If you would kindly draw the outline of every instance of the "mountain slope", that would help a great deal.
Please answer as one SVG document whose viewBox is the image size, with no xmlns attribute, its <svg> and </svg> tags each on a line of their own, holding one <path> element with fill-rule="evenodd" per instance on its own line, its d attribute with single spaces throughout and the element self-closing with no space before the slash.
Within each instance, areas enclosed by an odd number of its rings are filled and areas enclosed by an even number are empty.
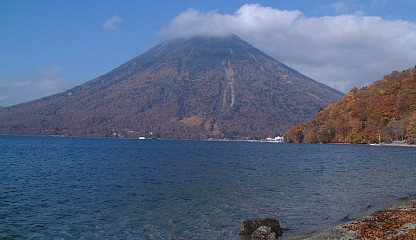
<svg viewBox="0 0 416 240">
<path fill-rule="evenodd" d="M 388 142 L 405 139 L 416 139 L 416 67 L 402 72 L 395 71 L 389 75 L 367 87 L 352 90 L 338 102 L 331 105 L 319 112 L 311 123 L 304 125 L 297 125 L 290 129 L 286 134 L 286 140 L 293 142 L 324 143 L 374 143 L 379 141 L 379 134 L 382 142 Z"/>
<path fill-rule="evenodd" d="M 0 110 L 0 134 L 22 134 L 84 136 L 115 136 L 136 137 L 141 136 L 180 139 L 230 138 L 245 139 L 257 139 L 281 134 L 291 126 L 311 118 L 320 109 L 339 99 L 342 94 L 305 76 L 264 54 L 236 36 L 223 38 L 197 37 L 168 41 L 158 45 L 146 52 L 104 75 L 62 93 Z"/>
</svg>

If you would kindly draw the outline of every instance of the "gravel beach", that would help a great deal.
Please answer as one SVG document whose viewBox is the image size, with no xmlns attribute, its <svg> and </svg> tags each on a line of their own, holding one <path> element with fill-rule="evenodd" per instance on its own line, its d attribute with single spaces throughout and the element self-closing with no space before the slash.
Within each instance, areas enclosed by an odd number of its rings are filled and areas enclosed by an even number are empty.
<svg viewBox="0 0 416 240">
<path fill-rule="evenodd" d="M 416 240 L 416 199 L 413 200 L 409 200 L 392 206 L 388 208 L 377 211 L 341 225 L 333 227 L 327 230 L 317 233 L 300 236 L 282 238 L 288 240 L 354 240 L 363 239 L 367 240 L 371 239 L 396 240 Z"/>
</svg>

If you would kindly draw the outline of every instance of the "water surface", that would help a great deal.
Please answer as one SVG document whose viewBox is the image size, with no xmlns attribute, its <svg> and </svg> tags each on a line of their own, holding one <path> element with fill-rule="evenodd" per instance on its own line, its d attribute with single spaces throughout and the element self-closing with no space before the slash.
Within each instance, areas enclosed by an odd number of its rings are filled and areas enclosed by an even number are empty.
<svg viewBox="0 0 416 240">
<path fill-rule="evenodd" d="M 23 239 L 168 239 L 172 238 L 193 239 L 239 239 L 238 232 L 244 219 L 272 217 L 280 220 L 285 236 L 302 234 L 320 230 L 409 197 L 416 197 L 416 148 L 388 147 L 375 147 L 360 145 L 318 145 L 239 142 L 139 140 L 119 139 L 104 139 L 0 136 L 0 238 Z"/>
</svg>

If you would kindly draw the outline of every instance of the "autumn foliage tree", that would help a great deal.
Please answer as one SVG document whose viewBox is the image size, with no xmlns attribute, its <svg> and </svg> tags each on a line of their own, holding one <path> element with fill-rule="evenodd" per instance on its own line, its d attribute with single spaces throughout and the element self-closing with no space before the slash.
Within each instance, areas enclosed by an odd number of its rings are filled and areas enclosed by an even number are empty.
<svg viewBox="0 0 416 240">
<path fill-rule="evenodd" d="M 292 142 L 299 143 L 303 142 L 304 138 L 303 132 L 306 125 L 298 124 L 300 125 L 295 125 L 291 130 L 286 133 L 284 137 L 286 142 Z"/>
<path fill-rule="evenodd" d="M 416 143 L 416 112 L 414 112 L 407 126 L 406 131 L 406 136 L 409 142 L 414 143 Z"/>
</svg>

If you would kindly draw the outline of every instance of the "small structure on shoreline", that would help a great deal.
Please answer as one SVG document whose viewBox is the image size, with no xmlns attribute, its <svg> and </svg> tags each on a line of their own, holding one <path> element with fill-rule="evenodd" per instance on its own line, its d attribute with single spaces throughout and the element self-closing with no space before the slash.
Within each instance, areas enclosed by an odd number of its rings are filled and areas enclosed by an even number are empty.
<svg viewBox="0 0 416 240">
<path fill-rule="evenodd" d="M 284 137 L 278 136 L 277 136 L 273 138 L 266 138 L 266 141 L 269 142 L 284 142 Z"/>
</svg>

